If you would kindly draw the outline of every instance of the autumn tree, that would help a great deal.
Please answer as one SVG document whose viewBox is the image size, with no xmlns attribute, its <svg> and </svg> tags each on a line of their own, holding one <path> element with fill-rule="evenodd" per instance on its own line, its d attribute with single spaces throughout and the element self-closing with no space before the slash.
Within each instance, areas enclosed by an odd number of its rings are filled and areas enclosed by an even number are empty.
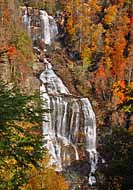
<svg viewBox="0 0 133 190">
<path fill-rule="evenodd" d="M 29 173 L 30 177 L 30 178 L 27 185 L 26 185 L 21 189 L 23 190 L 27 189 L 28 190 L 39 190 L 43 189 L 48 190 L 68 190 L 68 186 L 69 187 L 67 182 L 61 173 L 55 171 L 56 167 L 55 166 L 51 166 L 49 165 L 50 157 L 48 154 L 44 157 L 46 158 L 41 162 L 41 167 L 38 171 L 36 168 L 32 168 L 31 172 Z"/>
<path fill-rule="evenodd" d="M 68 62 L 67 66 L 71 71 L 75 82 L 74 84 L 76 89 L 79 93 L 83 95 L 90 96 L 97 101 L 96 108 L 97 112 L 99 116 L 99 122 L 101 119 L 101 126 L 104 122 L 108 116 L 106 115 L 111 115 L 114 111 L 118 110 L 119 105 L 119 101 L 117 102 L 117 95 L 122 92 L 119 92 L 116 94 L 114 86 L 119 86 L 120 83 L 125 81 L 126 86 L 125 89 L 129 85 L 132 79 L 132 34 L 132 18 L 131 1 L 122 0 L 114 1 L 108 0 L 110 1 L 101 0 L 103 1 L 96 0 L 90 1 L 69 0 L 65 1 L 60 1 L 64 7 L 65 19 L 65 38 L 64 38 L 67 51 L 69 57 L 73 62 L 71 67 Z M 123 98 L 123 104 L 125 100 L 124 94 L 121 94 L 121 104 Z M 103 108 L 103 112 L 98 112 L 99 106 Z"/>
<path fill-rule="evenodd" d="M 129 55 L 130 54 L 125 54 L 129 42 L 127 37 L 130 31 L 130 21 L 128 16 L 128 12 L 129 6 L 126 2 L 127 1 L 118 1 L 116 2 L 106 4 L 106 8 L 104 11 L 105 13 L 103 19 L 102 17 L 102 22 L 105 30 L 103 38 L 103 48 L 102 53 L 103 55 L 99 63 L 99 67 L 96 73 L 96 78 L 102 77 L 100 81 L 98 80 L 95 81 L 95 87 L 98 91 L 100 100 L 102 98 L 104 99 L 102 100 L 106 102 L 107 107 L 113 110 L 117 110 L 120 104 L 124 103 L 126 97 L 125 96 L 121 89 L 119 89 L 116 94 L 115 90 L 114 85 L 118 86 L 123 84 L 128 85 L 127 72 L 127 67 L 128 69 L 129 65 L 127 62 Z M 120 99 L 118 100 L 119 101 L 118 103 L 117 100 L 118 95 Z M 111 114 L 110 110 L 108 114 Z M 127 81 L 126 83 L 123 81 Z"/>
</svg>

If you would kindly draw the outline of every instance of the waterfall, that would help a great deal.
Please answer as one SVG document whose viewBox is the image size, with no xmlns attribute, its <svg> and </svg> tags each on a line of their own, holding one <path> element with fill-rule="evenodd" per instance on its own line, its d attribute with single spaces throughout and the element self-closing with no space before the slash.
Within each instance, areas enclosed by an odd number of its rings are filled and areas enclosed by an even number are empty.
<svg viewBox="0 0 133 190">
<path fill-rule="evenodd" d="M 26 8 L 23 16 L 22 14 L 22 22 L 30 37 L 32 38 L 33 42 L 35 41 L 33 40 L 41 39 L 41 41 L 45 42 L 46 45 L 51 45 L 52 42 L 56 39 L 58 32 L 58 30 L 57 25 L 54 18 L 53 17 L 48 15 L 46 11 L 42 10 L 39 11 L 39 15 L 38 16 L 33 14 L 29 15 L 27 10 Z"/>
<path fill-rule="evenodd" d="M 55 164 L 58 171 L 60 171 L 67 167 L 71 165 L 73 161 L 82 160 L 81 155 L 89 155 L 90 168 L 89 177 L 89 184 L 92 185 L 96 182 L 94 175 L 98 159 L 96 148 L 96 124 L 95 115 L 93 111 L 92 107 L 88 98 L 80 97 L 75 96 L 71 94 L 63 82 L 57 75 L 54 71 L 51 63 L 45 58 L 44 61 L 46 68 L 40 75 L 41 84 L 40 89 L 42 99 L 45 101 L 44 108 L 49 110 L 49 112 L 44 114 L 43 130 L 44 142 L 44 146 L 48 149 L 51 156 L 50 164 Z M 53 42 L 56 37 L 58 33 L 58 29 L 55 21 L 53 17 L 48 15 L 46 11 L 40 10 L 38 17 L 37 22 L 40 21 L 40 32 L 31 35 L 31 31 L 32 16 L 28 15 L 27 10 L 22 17 L 22 22 L 26 30 L 27 30 L 33 41 L 36 39 L 40 39 L 45 42 L 45 44 L 49 45 Z"/>
<path fill-rule="evenodd" d="M 89 152 L 90 158 L 91 168 L 89 176 L 89 182 L 91 186 L 94 182 L 95 184 L 95 179 L 93 175 L 95 173 L 97 161 L 96 140 L 96 125 L 95 116 L 88 98 L 78 97 L 72 95 L 62 81 L 56 74 L 53 69 L 51 63 L 44 59 L 46 65 L 46 69 L 41 73 L 40 78 L 42 84 L 40 88 L 42 98 L 46 101 L 45 107 L 51 111 L 43 116 L 45 120 L 49 122 L 43 122 L 43 134 L 45 142 L 45 145 L 48 149 L 52 157 L 52 163 L 56 164 L 58 170 L 62 170 L 64 166 L 65 167 L 70 165 L 73 160 L 79 160 L 80 158 L 79 149 L 79 145 L 82 143 L 86 152 Z"/>
</svg>

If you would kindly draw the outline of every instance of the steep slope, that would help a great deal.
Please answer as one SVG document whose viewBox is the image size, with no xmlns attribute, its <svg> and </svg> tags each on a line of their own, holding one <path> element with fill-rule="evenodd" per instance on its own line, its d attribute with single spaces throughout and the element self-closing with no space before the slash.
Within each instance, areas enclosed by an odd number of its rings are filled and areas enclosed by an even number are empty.
<svg viewBox="0 0 133 190">
<path fill-rule="evenodd" d="M 7 83 L 14 83 L 24 91 L 30 93 L 33 91 L 39 90 L 39 82 L 34 75 L 35 74 L 41 69 L 38 65 L 32 49 L 32 42 L 31 40 L 22 26 L 21 21 L 19 15 L 20 13 L 18 8 L 14 1 L 3 1 L 1 2 L 0 11 L 1 12 L 0 19 L 0 41 L 1 45 L 0 50 L 0 78 L 6 82 Z"/>
</svg>

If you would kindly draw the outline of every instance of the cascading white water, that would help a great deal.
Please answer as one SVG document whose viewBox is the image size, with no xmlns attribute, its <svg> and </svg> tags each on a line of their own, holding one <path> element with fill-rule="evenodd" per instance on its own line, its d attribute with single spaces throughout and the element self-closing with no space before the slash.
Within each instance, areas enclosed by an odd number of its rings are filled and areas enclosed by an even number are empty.
<svg viewBox="0 0 133 190">
<path fill-rule="evenodd" d="M 48 45 L 52 45 L 50 44 L 55 40 L 58 33 L 58 30 L 57 25 L 54 18 L 53 17 L 48 15 L 46 11 L 42 10 L 40 10 L 40 14 L 38 16 L 32 15 L 28 15 L 28 12 L 26 8 L 25 11 L 24 15 L 22 15 L 22 22 L 24 26 L 24 27 L 28 32 L 28 33 L 32 38 L 33 41 L 39 39 L 40 39 Z M 40 22 L 40 30 L 36 31 L 35 29 L 35 32 L 30 32 L 34 30 L 34 27 L 38 27 L 38 22 Z M 36 17 L 39 19 L 36 19 L 37 21 L 34 20 L 34 25 L 33 23 L 31 27 L 31 25 L 33 18 L 34 18 Z"/>
<path fill-rule="evenodd" d="M 97 162 L 98 162 L 98 158 L 96 148 L 96 124 L 95 115 L 92 109 L 92 107 L 89 100 L 87 99 L 89 98 L 81 98 L 81 100 L 83 103 L 83 107 L 82 107 L 84 114 L 84 132 L 86 136 L 86 150 L 89 152 L 91 164 L 91 168 L 89 176 L 89 184 L 92 185 L 95 183 L 96 183 L 95 177 L 93 177 L 93 174 L 95 174 Z"/>
<path fill-rule="evenodd" d="M 27 31 L 30 36 L 31 34 L 31 30 L 30 26 L 31 22 L 31 16 L 28 16 L 28 13 L 26 9 L 25 12 L 23 16 L 22 17 L 22 22 L 24 26 L 24 27 Z"/>
<path fill-rule="evenodd" d="M 49 20 L 47 12 L 43 10 L 40 11 L 41 26 L 41 30 L 42 36 L 41 34 L 41 39 L 44 40 L 45 44 L 51 44 L 50 28 Z"/>
<path fill-rule="evenodd" d="M 44 146 L 46 146 L 49 151 L 51 155 L 51 160 L 50 164 L 56 164 L 57 170 L 61 171 L 65 167 L 69 166 L 75 160 L 80 160 L 81 151 L 80 146 L 82 145 L 84 151 L 89 152 L 90 160 L 91 167 L 89 175 L 89 184 L 92 185 L 96 182 L 94 175 L 96 168 L 98 158 L 96 148 L 96 125 L 95 116 L 88 98 L 78 97 L 72 95 L 62 81 L 56 74 L 53 70 L 52 65 L 45 58 L 44 60 L 46 68 L 39 77 L 42 83 L 40 90 L 42 98 L 46 101 L 44 108 L 45 108 L 51 111 L 44 115 L 43 130 L 44 142 Z M 53 42 L 57 35 L 58 31 L 56 23 L 53 17 L 49 16 L 46 11 L 40 9 L 40 16 L 39 14 L 41 32 L 37 37 L 31 34 L 31 25 L 32 17 L 28 15 L 27 10 L 22 17 L 22 21 L 24 26 L 33 40 L 39 38 L 47 44 L 49 45 Z"/>
<path fill-rule="evenodd" d="M 44 139 L 46 143 L 46 147 L 47 147 L 52 157 L 52 164 L 54 161 L 57 166 L 58 170 L 62 170 L 62 168 L 71 164 L 72 160 L 80 160 L 78 145 L 81 144 L 80 134 L 82 134 L 82 139 L 83 145 L 86 151 L 89 152 L 90 157 L 91 169 L 89 176 L 89 182 L 91 186 L 95 182 L 95 178 L 93 176 L 94 172 L 95 173 L 97 161 L 96 140 L 96 126 L 95 115 L 93 111 L 90 103 L 87 98 L 81 98 L 72 96 L 69 91 L 63 83 L 61 79 L 56 75 L 52 68 L 52 66 L 45 58 L 44 61 L 46 65 L 46 69 L 44 70 L 40 76 L 40 80 L 43 82 L 40 88 L 42 98 L 47 101 L 45 108 L 52 110 L 47 114 L 45 114 L 44 119 L 48 121 L 43 123 L 43 131 Z"/>
<path fill-rule="evenodd" d="M 55 40 L 57 35 L 58 35 L 58 30 L 57 25 L 54 18 L 52 16 L 48 16 L 49 20 L 50 28 L 50 34 L 51 42 L 55 42 L 53 41 Z"/>
</svg>

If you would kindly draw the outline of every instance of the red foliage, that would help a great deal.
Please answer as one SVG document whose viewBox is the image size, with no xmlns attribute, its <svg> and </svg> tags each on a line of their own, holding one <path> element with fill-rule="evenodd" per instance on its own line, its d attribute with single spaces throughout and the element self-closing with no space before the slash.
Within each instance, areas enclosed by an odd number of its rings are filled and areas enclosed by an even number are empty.
<svg viewBox="0 0 133 190">
<path fill-rule="evenodd" d="M 15 46 L 10 46 L 8 49 L 8 50 L 7 54 L 9 58 L 10 58 L 17 55 L 17 51 Z"/>
<path fill-rule="evenodd" d="M 16 54 L 16 47 L 10 47 L 8 50 L 8 54 L 11 55 L 12 55 Z"/>
<path fill-rule="evenodd" d="M 130 24 L 133 24 L 133 17 L 130 17 Z"/>
</svg>

